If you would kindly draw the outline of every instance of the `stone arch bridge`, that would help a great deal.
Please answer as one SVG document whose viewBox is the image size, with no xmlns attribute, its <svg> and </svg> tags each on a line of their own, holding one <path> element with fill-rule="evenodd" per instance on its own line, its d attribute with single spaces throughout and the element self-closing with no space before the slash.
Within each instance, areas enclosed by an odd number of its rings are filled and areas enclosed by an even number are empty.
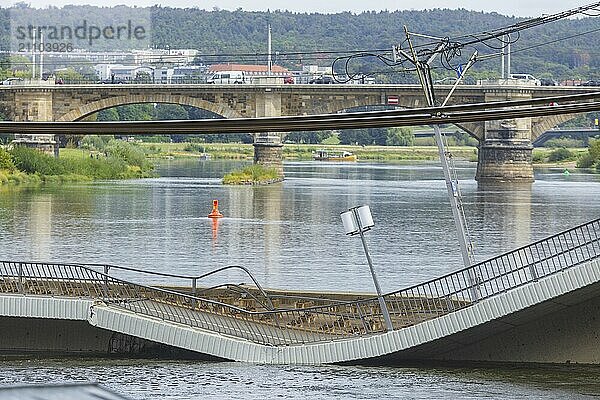
<svg viewBox="0 0 600 400">
<path fill-rule="evenodd" d="M 75 121 L 101 110 L 125 104 L 144 103 L 169 103 L 193 106 L 207 110 L 226 118 L 288 116 L 334 113 L 349 109 L 368 106 L 390 106 L 404 108 L 425 107 L 422 89 L 417 85 L 140 85 L 128 84 L 124 85 L 20 85 L 0 87 L 0 110 L 12 121 Z M 573 115 L 556 115 L 550 117 L 530 118 L 465 124 L 460 126 L 479 141 L 478 180 L 501 181 L 533 181 L 533 173 L 531 164 L 532 142 L 545 131 L 573 117 Z M 494 101 L 517 100 L 590 92 L 598 89 L 583 87 L 545 87 L 460 85 L 454 93 L 450 104 L 480 103 Z M 282 151 L 281 134 L 255 134 L 255 162 L 281 166 Z M 444 98 L 451 86 L 441 86 L 437 88 L 438 98 Z"/>
</svg>

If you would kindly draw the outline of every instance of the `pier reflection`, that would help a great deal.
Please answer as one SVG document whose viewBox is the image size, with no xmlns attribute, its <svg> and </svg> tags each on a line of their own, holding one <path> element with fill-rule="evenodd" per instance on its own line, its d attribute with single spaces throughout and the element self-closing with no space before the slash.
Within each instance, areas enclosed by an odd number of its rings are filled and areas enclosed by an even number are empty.
<svg viewBox="0 0 600 400">
<path fill-rule="evenodd" d="M 476 253 L 483 253 L 491 256 L 526 244 L 532 241 L 532 201 L 533 183 L 507 183 L 479 183 L 475 194 L 474 211 L 475 217 L 471 232 L 476 238 L 476 242 L 489 244 L 491 248 L 477 249 Z M 480 236 L 485 232 L 486 238 Z"/>
</svg>

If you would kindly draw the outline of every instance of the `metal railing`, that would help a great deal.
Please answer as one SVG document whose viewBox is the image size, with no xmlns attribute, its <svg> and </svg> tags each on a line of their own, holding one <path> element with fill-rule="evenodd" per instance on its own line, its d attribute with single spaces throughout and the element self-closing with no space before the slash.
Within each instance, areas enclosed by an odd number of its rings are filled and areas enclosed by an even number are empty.
<svg viewBox="0 0 600 400">
<path fill-rule="evenodd" d="M 246 304 L 256 302 L 256 298 L 241 295 L 236 305 L 213 299 L 170 290 L 131 283 L 95 270 L 89 266 L 74 264 L 61 264 L 0 261 L 0 292 L 30 295 L 68 296 L 101 299 L 108 305 L 145 315 L 246 339 L 257 343 L 274 346 L 315 342 L 386 332 L 385 325 L 377 297 L 340 302 L 330 298 L 321 298 L 265 294 L 277 307 L 273 310 L 250 311 Z M 491 297 L 596 258 L 600 255 L 600 218 L 453 273 L 384 296 L 394 328 L 398 329 L 438 317 L 469 306 L 475 302 Z M 281 299 L 296 299 L 294 307 L 279 306 Z"/>
<path fill-rule="evenodd" d="M 111 270 L 115 270 L 133 272 L 139 274 L 150 275 L 158 277 L 176 278 L 177 280 L 189 281 L 190 287 L 185 293 L 196 296 L 220 289 L 231 292 L 244 297 L 248 296 L 254 299 L 260 307 L 266 310 L 273 310 L 274 307 L 270 297 L 262 287 L 258 281 L 246 267 L 235 265 L 231 265 L 219 268 L 198 276 L 183 275 L 143 270 L 139 269 L 108 264 L 94 264 L 87 263 L 79 265 L 90 267 L 100 267 L 105 275 L 110 275 Z M 221 284 L 210 287 L 198 287 L 198 283 L 204 279 L 231 269 L 241 271 L 250 278 L 257 290 L 256 294 L 249 290 L 245 286 L 229 283 Z"/>
</svg>

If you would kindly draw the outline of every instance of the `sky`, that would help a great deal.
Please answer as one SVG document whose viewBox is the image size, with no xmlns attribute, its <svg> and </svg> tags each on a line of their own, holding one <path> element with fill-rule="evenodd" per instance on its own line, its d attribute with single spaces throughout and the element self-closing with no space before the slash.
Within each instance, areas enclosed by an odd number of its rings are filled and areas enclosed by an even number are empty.
<svg viewBox="0 0 600 400">
<path fill-rule="evenodd" d="M 492 12 L 510 16 L 525 17 L 536 17 L 546 14 L 552 14 L 592 3 L 594 2 L 590 0 L 577 1 L 573 0 L 470 0 L 465 1 L 447 0 L 423 0 L 417 1 L 373 0 L 369 1 L 361 0 L 308 0 L 283 2 L 272 0 L 139 0 L 127 2 L 120 0 L 54 0 L 50 4 L 60 7 L 68 4 L 81 5 L 88 4 L 100 6 L 112 6 L 122 4 L 141 7 L 159 4 L 163 6 L 176 7 L 196 7 L 202 9 L 210 10 L 216 7 L 226 10 L 233 10 L 240 8 L 247 11 L 286 10 L 297 12 L 304 12 L 333 13 L 347 11 L 356 13 L 373 10 L 375 11 L 416 10 L 439 8 L 457 9 L 462 8 L 469 10 Z M 23 0 L 33 7 L 40 8 L 48 7 L 48 0 Z M 9 1 L 13 4 L 18 1 Z"/>
</svg>

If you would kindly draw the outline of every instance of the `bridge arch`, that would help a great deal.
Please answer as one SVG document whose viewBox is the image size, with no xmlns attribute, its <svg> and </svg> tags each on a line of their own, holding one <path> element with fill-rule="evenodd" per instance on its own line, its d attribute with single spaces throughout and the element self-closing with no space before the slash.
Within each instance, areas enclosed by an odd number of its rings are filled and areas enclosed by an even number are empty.
<svg viewBox="0 0 600 400">
<path fill-rule="evenodd" d="M 56 121 L 66 122 L 79 120 L 89 115 L 102 110 L 123 105 L 145 103 L 163 103 L 176 104 L 190 106 L 206 110 L 212 112 L 225 118 L 239 118 L 244 117 L 240 113 L 224 105 L 211 102 L 201 99 L 183 95 L 159 94 L 153 95 L 135 95 L 117 96 L 103 99 L 80 105 L 56 119 Z"/>
<path fill-rule="evenodd" d="M 375 109 L 369 111 L 371 111 L 400 108 L 401 109 L 408 109 L 415 108 L 415 104 L 407 98 L 403 101 L 399 101 L 400 104 L 392 106 L 380 103 L 376 104 L 367 104 L 338 109 L 330 112 L 330 113 L 351 112 L 356 111 L 360 109 L 372 107 Z M 484 136 L 485 124 L 482 122 L 471 122 L 469 123 L 463 123 L 451 124 L 462 130 L 478 141 L 481 142 Z"/>
<path fill-rule="evenodd" d="M 534 142 L 538 138 L 544 133 L 549 130 L 563 123 L 582 115 L 580 112 L 576 114 L 564 114 L 547 116 L 543 117 L 539 117 L 532 120 L 532 124 L 531 141 Z"/>
</svg>

